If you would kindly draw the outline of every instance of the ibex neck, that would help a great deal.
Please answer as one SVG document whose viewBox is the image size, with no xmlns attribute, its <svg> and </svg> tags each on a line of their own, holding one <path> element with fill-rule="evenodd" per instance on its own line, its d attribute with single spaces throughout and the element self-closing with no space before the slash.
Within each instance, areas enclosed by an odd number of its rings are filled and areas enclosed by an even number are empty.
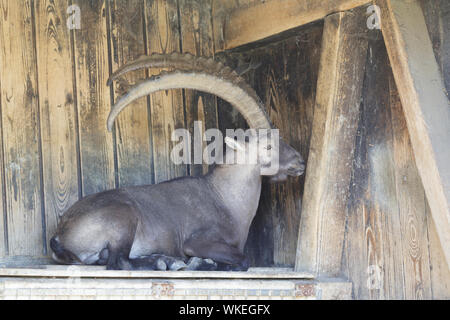
<svg viewBox="0 0 450 320">
<path fill-rule="evenodd" d="M 257 210 L 259 202 L 261 190 L 261 184 L 260 167 L 257 165 L 222 165 L 216 167 L 207 177 L 208 181 L 211 183 L 215 190 L 221 197 L 233 216 L 239 223 L 242 228 L 242 233 L 248 234 L 248 230 Z M 244 245 L 247 239 L 243 239 Z"/>
</svg>

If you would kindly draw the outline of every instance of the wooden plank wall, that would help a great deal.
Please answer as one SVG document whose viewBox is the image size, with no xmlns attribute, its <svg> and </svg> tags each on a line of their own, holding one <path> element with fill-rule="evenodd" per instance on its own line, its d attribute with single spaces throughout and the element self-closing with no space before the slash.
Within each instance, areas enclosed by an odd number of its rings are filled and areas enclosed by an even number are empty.
<svg viewBox="0 0 450 320">
<path fill-rule="evenodd" d="M 450 297 L 450 274 L 443 255 L 415 163 L 405 119 L 383 41 L 379 32 L 373 32 L 372 37 L 369 41 L 363 99 L 360 109 L 360 116 L 352 178 L 350 186 L 350 200 L 347 207 L 347 227 L 342 269 L 344 275 L 354 281 L 354 296 L 363 299 L 442 299 Z"/>
<path fill-rule="evenodd" d="M 47 0 L 28 0 L 23 3 L 12 0 L 0 2 L 0 128 L 0 190 L 2 197 L 0 204 L 0 258 L 23 256 L 41 257 L 48 255 L 48 242 L 65 210 L 81 197 L 111 188 L 154 183 L 185 175 L 189 172 L 199 174 L 208 169 L 173 165 L 170 160 L 170 152 L 173 146 L 170 138 L 173 128 L 193 127 L 193 120 L 204 120 L 206 128 L 217 127 L 216 98 L 193 92 L 172 91 L 155 94 L 151 98 L 138 100 L 120 116 L 112 134 L 106 131 L 106 119 L 112 103 L 124 91 L 124 83 L 118 83 L 111 89 L 106 86 L 106 80 L 112 72 L 125 63 L 147 53 L 182 51 L 208 56 L 214 54 L 210 1 L 158 0 L 124 0 L 98 1 L 72 0 L 51 1 Z M 66 23 L 69 16 L 67 10 L 70 5 L 78 5 L 81 13 L 81 30 L 69 30 Z M 127 76 L 126 81 L 131 83 L 150 74 L 144 71 Z"/>
<path fill-rule="evenodd" d="M 369 44 L 367 52 L 364 78 L 349 195 L 345 213 L 346 217 L 341 275 L 353 281 L 355 299 L 422 299 L 426 298 L 445 299 L 450 298 L 450 272 L 443 255 L 415 163 L 404 116 L 381 32 L 374 29 L 367 34 Z M 281 128 L 282 132 L 294 146 L 301 140 L 303 154 L 307 157 L 310 137 L 317 76 L 321 30 L 315 41 L 302 41 L 306 34 L 313 34 L 317 24 L 302 29 L 286 40 L 252 50 L 241 48 L 230 54 L 235 57 L 235 65 L 253 59 L 262 63 L 261 67 L 246 76 L 263 99 L 273 122 Z M 246 250 L 253 264 L 266 266 L 279 265 L 292 265 L 295 258 L 293 250 L 286 242 L 293 234 L 290 229 L 301 220 L 301 209 L 290 205 L 301 199 L 302 192 L 289 184 L 278 186 L 264 185 L 259 211 L 252 226 Z M 436 55 L 447 84 L 449 76 L 448 39 L 448 1 L 424 1 L 425 12 Z M 278 122 L 282 110 L 299 124 L 296 114 L 301 114 L 305 123 L 301 123 L 297 132 L 295 123 Z M 220 125 L 242 127 L 242 119 L 229 114 Z M 240 1 L 230 1 L 227 8 L 219 5 L 220 10 L 235 10 L 239 6 L 249 5 Z M 299 67 L 303 61 L 302 57 L 307 57 L 308 67 L 314 71 L 310 73 Z M 302 91 L 301 98 L 296 97 L 297 89 Z M 305 87 L 303 81 L 309 81 L 310 85 Z M 310 96 L 307 88 L 315 92 Z M 277 194 L 276 190 L 284 190 Z"/>
<path fill-rule="evenodd" d="M 142 184 L 150 184 L 154 182 L 153 152 L 153 141 L 151 137 L 149 104 L 147 99 L 141 99 L 134 102 L 129 111 L 117 120 L 114 134 L 117 147 L 116 151 L 117 161 L 117 181 L 120 186 L 126 186 Z M 111 1 L 109 10 L 110 46 L 110 60 L 112 64 L 112 69 L 115 70 L 120 66 L 134 60 L 147 51 L 143 26 L 145 23 L 144 4 L 141 0 L 127 1 Z M 126 82 L 132 83 L 139 79 L 145 78 L 147 72 L 143 70 L 125 75 Z M 124 92 L 120 92 L 121 86 L 114 86 L 114 100 Z"/>
<path fill-rule="evenodd" d="M 450 272 L 445 260 L 417 170 L 401 105 L 384 44 L 379 41 L 378 35 L 370 41 L 367 61 L 364 99 L 361 106 L 360 127 L 357 139 L 357 155 L 354 167 L 354 181 L 360 181 L 353 186 L 351 198 L 347 211 L 348 218 L 346 260 L 343 273 L 354 281 L 354 297 L 370 299 L 419 299 L 423 298 L 448 299 L 450 295 Z M 449 4 L 445 1 L 423 1 L 424 10 L 437 59 L 447 84 L 450 76 L 448 69 L 448 46 L 450 42 L 449 13 Z M 372 280 L 371 285 L 367 285 Z"/>
<path fill-rule="evenodd" d="M 173 166 L 169 160 L 172 128 L 185 127 L 193 131 L 194 120 L 203 120 L 205 128 L 246 128 L 245 121 L 230 105 L 209 95 L 185 90 L 162 92 L 140 100 L 121 114 L 112 134 L 106 131 L 105 122 L 111 104 L 124 89 L 125 83 L 118 83 L 110 90 L 105 84 L 109 74 L 123 64 L 145 53 L 178 51 L 211 56 L 222 49 L 215 46 L 212 18 L 216 7 L 210 0 L 122 0 L 100 1 L 68 0 L 24 0 L 24 6 L 13 0 L 0 1 L 0 194 L 0 258 L 14 259 L 18 256 L 42 257 L 48 254 L 48 241 L 62 213 L 80 197 L 110 188 L 158 182 L 186 174 L 197 175 L 207 171 L 203 166 Z M 401 107 L 381 34 L 378 30 L 368 33 L 369 43 L 350 188 L 350 197 L 346 209 L 346 226 L 341 274 L 354 282 L 354 297 L 369 299 L 396 298 L 450 298 L 450 273 L 443 256 L 415 164 Z M 234 67 L 252 66 L 245 76 L 261 97 L 274 124 L 280 128 L 282 136 L 307 158 L 314 110 L 323 25 L 320 21 L 289 34 L 288 38 L 257 48 L 236 50 L 225 55 Z M 304 178 L 298 178 L 279 185 L 264 183 L 260 207 L 251 229 L 246 250 L 252 264 L 258 266 L 294 266 Z M 435 52 L 449 88 L 450 77 L 448 0 L 438 0 L 437 7 L 424 0 L 424 8 Z M 67 6 L 77 3 L 81 9 L 81 30 L 67 30 Z M 241 5 L 248 6 L 259 0 L 234 0 L 225 2 L 231 8 Z M 158 71 L 150 70 L 127 76 L 129 82 Z"/>
<path fill-rule="evenodd" d="M 224 130 L 228 128 L 246 128 L 246 123 L 230 105 L 207 94 L 185 90 L 162 92 L 136 102 L 119 116 L 112 135 L 105 130 L 105 121 L 111 104 L 124 90 L 125 83 L 116 83 L 112 91 L 104 85 L 110 73 L 125 63 L 147 53 L 181 51 L 206 56 L 213 56 L 215 51 L 212 23 L 212 7 L 210 1 L 162 1 L 152 0 L 78 1 L 64 0 L 57 3 L 50 1 L 29 1 L 29 11 L 21 12 L 31 39 L 13 47 L 2 48 L 3 57 L 0 61 L 2 92 L 2 131 L 6 137 L 0 141 L 4 146 L 5 164 L 0 166 L 0 170 L 5 170 L 4 181 L 0 186 L 5 188 L 1 224 L 2 235 L 5 241 L 1 241 L 0 256 L 42 256 L 48 253 L 48 242 L 63 212 L 80 197 L 111 188 L 159 182 L 185 174 L 198 175 L 208 170 L 205 166 L 176 167 L 168 160 L 171 149 L 170 135 L 173 128 L 188 127 L 192 134 L 194 120 L 202 120 L 206 129 L 219 126 Z M 236 60 L 236 66 L 253 57 L 262 67 L 247 73 L 248 79 L 270 107 L 268 111 L 274 123 L 281 128 L 284 137 L 307 156 L 315 93 L 322 28 L 320 23 L 281 44 L 276 44 L 268 49 L 251 51 Z M 303 178 L 290 181 L 284 185 L 264 185 L 262 205 L 250 235 L 247 251 L 254 265 L 293 265 L 300 212 Z M 14 129 L 7 115 L 12 87 L 23 83 L 28 77 L 36 80 L 35 104 L 26 105 L 36 111 L 35 121 L 28 126 L 32 132 L 22 139 L 26 144 L 14 142 L 9 136 L 21 133 Z M 8 176 L 10 168 L 15 168 L 15 162 L 7 157 L 19 157 L 22 149 L 31 154 L 26 154 L 32 163 L 20 169 L 28 174 L 20 197 L 15 198 L 16 176 Z M 66 27 L 67 7 L 75 3 L 81 8 L 81 30 L 71 30 Z M 13 29 L 18 18 L 12 21 L 10 13 L 17 8 L 17 3 L 11 0 L 3 3 L 1 23 Z M 24 66 L 32 65 L 24 76 L 11 82 L 11 67 L 17 65 L 19 71 Z M 34 203 L 23 211 L 17 204 L 10 206 L 13 201 L 25 201 L 27 197 L 34 197 Z M 127 76 L 126 81 L 132 83 L 147 74 L 144 70 Z M 23 112 L 14 114 L 19 124 L 27 122 Z M 26 57 L 31 62 L 15 61 L 17 55 Z M 27 97 L 24 90 L 15 94 L 16 98 Z M 285 67 L 277 68 L 281 54 Z M 16 243 L 25 246 L 22 251 L 14 247 Z M 257 243 L 268 243 L 264 251 Z M 9 41 L 11 30 L 2 36 Z M 28 50 L 30 57 L 17 52 Z M 32 149 L 37 155 L 31 158 Z"/>
<path fill-rule="evenodd" d="M 52 232 L 56 227 L 60 214 L 79 198 L 79 174 L 77 156 L 78 143 L 77 126 L 77 110 L 75 102 L 75 83 L 73 67 L 73 54 L 71 46 L 71 36 L 70 32 L 60 17 L 64 16 L 69 5 L 69 1 L 59 1 L 57 2 L 36 2 L 35 6 L 36 26 L 36 45 L 38 72 L 40 117 L 42 148 L 42 175 L 44 183 L 45 229 L 45 238 L 47 242 Z"/>
<path fill-rule="evenodd" d="M 354 296 L 365 299 L 379 299 L 431 297 L 430 272 L 425 209 L 425 196 L 415 167 L 404 118 L 401 109 L 383 41 L 381 37 L 369 41 L 363 100 L 360 109 L 360 116 L 350 191 L 350 200 L 347 206 L 347 228 L 342 266 L 344 274 L 354 281 Z M 411 263 L 415 265 L 415 270 L 408 270 Z"/>
</svg>

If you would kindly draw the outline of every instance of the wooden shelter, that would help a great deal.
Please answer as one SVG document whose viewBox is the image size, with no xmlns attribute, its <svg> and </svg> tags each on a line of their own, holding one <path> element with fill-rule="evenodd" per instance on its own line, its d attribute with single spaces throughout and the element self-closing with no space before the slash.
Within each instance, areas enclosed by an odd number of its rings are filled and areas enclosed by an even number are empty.
<svg viewBox="0 0 450 320">
<path fill-rule="evenodd" d="M 450 299 L 450 67 L 450 2 L 446 0 L 175 0 L 3 0 L 0 6 L 0 240 L 0 298 L 64 297 L 219 298 L 236 297 L 265 298 Z M 48 267 L 49 241 L 62 214 L 81 197 L 108 189 L 161 182 L 179 176 L 205 174 L 207 166 L 175 166 L 170 160 L 172 129 L 194 127 L 194 121 L 201 120 L 206 128 L 246 128 L 245 120 L 228 104 L 212 95 L 186 90 L 159 92 L 137 102 L 121 114 L 111 135 L 106 129 L 105 122 L 111 106 L 124 87 L 107 88 L 106 80 L 114 70 L 144 54 L 177 51 L 223 59 L 236 68 L 248 69 L 244 75 L 262 99 L 272 122 L 280 129 L 282 136 L 308 160 L 306 176 L 278 185 L 264 184 L 259 208 L 245 249 L 254 269 L 247 273 L 208 273 L 110 272 L 96 268 Z M 130 82 L 159 72 L 153 69 L 127 75 Z M 69 28 L 67 22 L 79 13 L 80 27 Z"/>
</svg>

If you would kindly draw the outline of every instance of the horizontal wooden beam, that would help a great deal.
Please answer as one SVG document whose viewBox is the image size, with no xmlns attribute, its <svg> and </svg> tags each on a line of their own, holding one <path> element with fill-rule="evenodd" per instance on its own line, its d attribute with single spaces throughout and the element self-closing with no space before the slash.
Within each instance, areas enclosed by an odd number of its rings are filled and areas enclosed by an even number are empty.
<svg viewBox="0 0 450 320">
<path fill-rule="evenodd" d="M 367 0 L 269 0 L 265 1 L 258 1 L 247 7 L 226 8 L 222 1 L 215 1 L 214 20 L 214 30 L 216 50 L 219 51 L 230 49 L 275 35 L 290 29 L 301 26 L 314 21 L 319 20 L 330 14 L 355 8 L 371 2 Z"/>
<path fill-rule="evenodd" d="M 417 166 L 424 188 L 448 266 L 450 266 L 450 105 L 443 82 L 442 76 L 435 57 L 422 10 L 417 0 L 376 0 L 375 2 L 381 9 L 381 25 L 391 64 L 405 115 Z"/>
</svg>

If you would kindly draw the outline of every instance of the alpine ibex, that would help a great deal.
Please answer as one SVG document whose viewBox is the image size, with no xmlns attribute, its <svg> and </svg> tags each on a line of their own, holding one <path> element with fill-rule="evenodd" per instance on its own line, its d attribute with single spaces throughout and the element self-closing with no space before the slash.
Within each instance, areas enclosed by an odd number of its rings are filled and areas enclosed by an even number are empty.
<svg viewBox="0 0 450 320">
<path fill-rule="evenodd" d="M 185 177 L 154 185 L 132 187 L 108 191 L 86 197 L 75 204 L 66 212 L 50 245 L 54 252 L 53 257 L 56 262 L 68 264 L 106 264 L 108 269 L 135 269 L 143 259 L 156 254 L 180 258 L 197 257 L 214 260 L 225 268 L 232 266 L 242 270 L 248 268 L 243 252 L 250 226 L 258 207 L 262 182 L 261 169 L 276 159 L 279 163 L 278 172 L 270 178 L 274 181 L 283 181 L 289 176 L 301 176 L 306 168 L 300 154 L 280 139 L 277 143 L 280 151 L 270 156 L 258 149 L 256 164 L 228 164 L 218 165 L 206 175 L 201 177 Z M 160 90 L 184 88 L 207 92 L 218 96 L 232 104 L 244 117 L 252 129 L 270 129 L 271 125 L 265 114 L 262 103 L 253 89 L 234 71 L 213 59 L 199 58 L 186 54 L 165 55 L 155 54 L 140 59 L 121 68 L 113 74 L 108 84 L 129 71 L 153 67 L 163 68 L 172 67 L 175 71 L 163 72 L 132 87 L 112 108 L 107 125 L 110 132 L 116 118 L 123 109 L 134 100 Z M 242 144 L 230 138 L 225 139 L 226 144 L 236 153 L 249 152 L 249 144 L 261 142 L 261 139 L 274 139 L 269 134 Z"/>
</svg>

